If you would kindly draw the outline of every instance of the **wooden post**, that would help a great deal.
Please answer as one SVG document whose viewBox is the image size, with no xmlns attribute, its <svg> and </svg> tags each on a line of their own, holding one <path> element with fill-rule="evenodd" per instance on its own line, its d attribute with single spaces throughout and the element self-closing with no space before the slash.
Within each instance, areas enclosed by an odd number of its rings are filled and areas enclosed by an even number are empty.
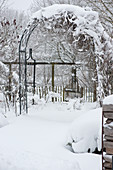
<svg viewBox="0 0 113 170">
<path fill-rule="evenodd" d="M 9 67 L 9 101 L 11 101 L 11 84 L 12 72 L 12 67 L 10 62 Z"/>
<path fill-rule="evenodd" d="M 76 68 L 72 67 L 72 84 L 71 88 L 74 89 L 72 88 L 76 88 L 77 79 L 76 74 Z"/>
<path fill-rule="evenodd" d="M 79 85 L 77 80 L 77 93 L 79 93 Z"/>
<path fill-rule="evenodd" d="M 92 88 L 90 88 L 91 90 L 91 102 L 93 102 L 92 97 Z"/>
<path fill-rule="evenodd" d="M 113 155 L 112 157 L 112 170 L 113 170 Z"/>
<path fill-rule="evenodd" d="M 103 110 L 102 125 L 102 170 L 113 170 L 113 104 L 109 104 L 111 105 L 103 105 Z M 103 126 L 103 117 L 107 118 L 106 119 L 105 125 L 107 126 Z M 103 157 L 103 150 L 105 150 L 106 153 Z"/>
<path fill-rule="evenodd" d="M 80 91 L 81 89 L 81 99 L 83 96 L 83 87 L 81 87 Z"/>
<path fill-rule="evenodd" d="M 87 100 L 87 86 L 86 89 L 85 93 L 86 91 L 86 102 Z"/>
<path fill-rule="evenodd" d="M 52 90 L 54 93 L 54 64 L 52 64 Z"/>
<path fill-rule="evenodd" d="M 93 95 L 94 93 L 93 98 L 93 102 L 97 101 L 97 97 L 96 86 L 96 82 L 94 82 L 94 91 Z"/>
<path fill-rule="evenodd" d="M 52 64 L 52 90 L 54 93 L 54 64 Z M 54 98 L 52 96 L 52 102 L 54 102 Z"/>
<path fill-rule="evenodd" d="M 63 103 L 65 99 L 65 89 L 63 85 Z"/>
</svg>

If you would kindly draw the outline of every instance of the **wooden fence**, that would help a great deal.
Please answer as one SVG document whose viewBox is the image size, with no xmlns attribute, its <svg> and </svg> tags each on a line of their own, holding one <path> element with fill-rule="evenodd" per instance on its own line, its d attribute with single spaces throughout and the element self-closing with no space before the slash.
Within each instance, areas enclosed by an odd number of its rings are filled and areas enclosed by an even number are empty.
<svg viewBox="0 0 113 170">
<path fill-rule="evenodd" d="M 51 86 L 36 86 L 35 91 L 35 93 L 39 99 L 43 98 L 47 101 L 58 102 L 63 102 L 64 100 L 64 87 L 62 86 L 55 86 L 54 88 Z M 30 92 L 33 92 L 33 89 L 32 88 L 28 88 L 29 93 Z"/>
<path fill-rule="evenodd" d="M 106 120 L 105 125 L 103 122 L 102 135 L 102 170 L 113 170 L 113 166 L 112 168 L 113 162 L 113 105 L 103 105 L 103 119 L 106 118 Z M 104 154 L 103 155 L 103 150 L 106 153 Z"/>
<path fill-rule="evenodd" d="M 36 86 L 35 89 L 35 95 L 36 93 L 39 99 L 44 98 L 46 101 L 61 102 L 65 101 L 68 97 L 69 98 L 73 97 L 71 98 L 78 97 L 76 98 L 80 97 L 84 99 L 84 101 L 91 102 L 95 101 L 94 100 L 94 93 L 92 88 L 83 87 L 79 87 L 78 91 L 77 89 L 71 90 L 73 89 L 68 89 L 62 86 L 54 86 L 54 88 L 51 86 Z M 32 87 L 28 87 L 28 91 L 31 92 L 33 92 L 33 88 Z"/>
<path fill-rule="evenodd" d="M 93 88 L 83 87 L 83 99 L 88 102 L 94 102 L 94 89 Z"/>
</svg>

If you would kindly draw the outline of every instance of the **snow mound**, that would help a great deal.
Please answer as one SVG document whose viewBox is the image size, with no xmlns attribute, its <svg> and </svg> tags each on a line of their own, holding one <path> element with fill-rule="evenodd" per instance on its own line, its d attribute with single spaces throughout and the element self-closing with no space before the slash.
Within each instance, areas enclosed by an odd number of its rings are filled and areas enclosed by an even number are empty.
<svg viewBox="0 0 113 170">
<path fill-rule="evenodd" d="M 0 153 L 0 170 L 80 170 L 78 162 L 74 160 L 74 161 L 65 160 L 54 158 L 47 157 L 34 153 L 29 152 L 25 152 L 19 151 L 20 152 L 15 152 L 11 150 L 7 150 L 9 151 L 8 153 L 5 149 L 4 151 L 4 153 L 2 149 L 2 156 Z"/>
<path fill-rule="evenodd" d="M 3 114 L 0 114 L 0 128 L 7 125 L 8 123 L 8 122 Z"/>
<path fill-rule="evenodd" d="M 91 110 L 86 113 L 75 120 L 72 124 L 69 130 L 68 136 L 67 139 L 67 145 L 71 146 L 72 150 L 77 153 L 87 152 L 91 152 L 95 151 L 96 147 L 100 152 L 101 148 L 101 122 L 102 112 L 100 108 L 98 109 Z"/>
<path fill-rule="evenodd" d="M 112 104 L 113 106 L 113 95 L 109 95 L 111 96 L 107 96 L 103 101 L 103 104 L 110 105 L 108 104 Z"/>
</svg>

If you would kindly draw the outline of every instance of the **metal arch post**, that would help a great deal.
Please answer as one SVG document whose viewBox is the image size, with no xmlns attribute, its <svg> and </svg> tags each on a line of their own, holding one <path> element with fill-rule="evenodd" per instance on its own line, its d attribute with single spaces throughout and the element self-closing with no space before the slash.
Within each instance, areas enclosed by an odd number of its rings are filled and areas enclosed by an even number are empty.
<svg viewBox="0 0 113 170">
<path fill-rule="evenodd" d="M 25 108 L 27 114 L 28 112 L 28 107 L 27 94 L 27 61 L 28 59 L 27 58 L 26 51 L 29 39 L 33 31 L 37 26 L 37 25 L 38 24 L 34 25 L 32 29 L 31 28 L 30 33 L 29 31 L 25 42 L 25 62 L 24 60 L 25 67 Z M 34 60 L 34 68 L 35 66 L 35 61 L 32 57 L 32 60 Z M 24 32 L 25 35 L 26 31 L 26 29 Z M 34 91 L 35 89 L 35 84 L 34 86 Z M 29 58 L 29 57 L 28 56 L 28 58 Z M 34 78 L 35 78 L 35 77 L 34 76 Z M 35 79 L 34 80 L 35 82 Z"/>
<path fill-rule="evenodd" d="M 28 30 L 25 30 L 22 35 L 20 40 L 19 47 L 19 102 L 20 108 L 19 106 L 20 110 L 20 116 L 22 113 L 22 70 L 21 66 L 22 62 L 21 59 L 22 61 L 21 56 L 23 51 L 25 54 L 25 61 L 26 59 L 26 48 L 23 50 L 21 50 L 22 42 L 25 35 L 27 31 Z M 27 105 L 26 106 L 26 113 L 27 111 Z M 26 62 L 23 63 L 26 64 Z M 25 102 L 27 103 L 27 101 Z"/>
<path fill-rule="evenodd" d="M 19 98 L 20 112 L 20 116 L 21 114 L 21 62 L 20 49 L 20 45 L 22 44 L 19 44 Z"/>
<path fill-rule="evenodd" d="M 25 105 L 26 113 L 28 113 L 28 109 L 27 98 L 27 62 L 26 49 L 25 50 Z"/>
<path fill-rule="evenodd" d="M 22 96 L 23 98 L 24 102 L 24 106 L 23 108 L 25 108 L 26 113 L 28 113 L 28 109 L 27 96 L 27 58 L 26 51 L 29 39 L 32 33 L 37 26 L 38 24 L 37 22 L 29 28 L 24 30 L 24 31 L 21 37 L 19 45 L 19 95 L 20 111 L 20 116 L 22 113 Z M 22 70 L 23 72 L 22 68 L 22 65 L 20 64 L 24 64 L 24 87 L 22 87 L 22 75 L 23 77 Z M 24 57 L 25 57 L 24 61 L 22 63 L 22 53 L 24 53 Z M 23 44 L 24 49 L 23 51 L 22 46 Z M 23 97 L 22 94 L 23 93 L 24 96 Z M 35 65 L 35 60 L 34 63 Z"/>
</svg>

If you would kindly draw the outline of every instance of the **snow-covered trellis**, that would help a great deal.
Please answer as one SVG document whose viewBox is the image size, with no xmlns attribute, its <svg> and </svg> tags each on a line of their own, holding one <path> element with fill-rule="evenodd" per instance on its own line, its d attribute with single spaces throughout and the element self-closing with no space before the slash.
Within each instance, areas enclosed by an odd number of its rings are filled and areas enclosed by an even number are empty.
<svg viewBox="0 0 113 170">
<path fill-rule="evenodd" d="M 96 86 L 98 99 L 101 101 L 101 100 L 104 96 L 109 94 L 111 93 L 112 85 L 112 84 L 108 82 L 111 81 L 111 77 L 107 75 L 111 68 L 112 54 L 113 41 L 112 40 L 107 34 L 101 24 L 99 20 L 99 17 L 97 12 L 93 11 L 89 8 L 83 8 L 76 6 L 72 5 L 60 4 L 60 5 L 56 4 L 42 9 L 35 13 L 34 14 L 31 19 L 21 38 L 19 48 L 19 77 L 20 87 L 19 85 L 20 93 L 20 115 L 22 110 L 28 111 L 27 102 L 27 60 L 29 57 L 27 54 L 27 47 L 29 39 L 31 35 L 36 28 L 40 30 L 41 29 L 46 30 L 46 32 L 56 33 L 57 34 L 64 35 L 65 43 L 70 45 L 68 46 L 72 46 L 78 52 L 87 52 L 90 48 L 90 55 L 93 55 L 94 61 L 94 79 Z M 67 62 L 67 60 L 76 64 L 76 60 L 75 60 L 74 54 L 71 59 L 68 54 L 67 57 L 63 57 L 57 58 L 62 62 Z M 64 44 L 61 44 L 62 49 L 69 54 L 68 50 L 69 49 L 64 49 Z M 54 60 L 51 56 L 51 60 L 47 60 L 47 62 L 54 62 Z"/>
</svg>

